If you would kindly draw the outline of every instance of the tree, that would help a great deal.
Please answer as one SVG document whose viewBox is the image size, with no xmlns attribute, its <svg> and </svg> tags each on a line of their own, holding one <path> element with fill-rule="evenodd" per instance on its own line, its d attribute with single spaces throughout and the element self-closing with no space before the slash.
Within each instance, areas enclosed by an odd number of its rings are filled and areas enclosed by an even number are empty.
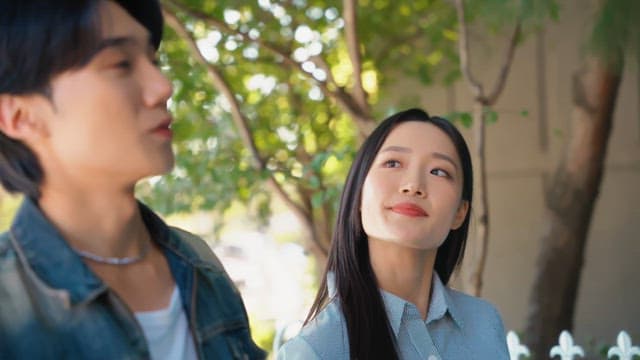
<svg viewBox="0 0 640 360">
<path fill-rule="evenodd" d="M 473 95 L 473 133 L 475 144 L 473 153 L 475 158 L 474 165 L 475 182 L 474 186 L 475 194 L 474 204 L 477 230 L 476 235 L 476 241 L 479 245 L 479 251 L 472 256 L 471 275 L 464 283 L 466 290 L 476 296 L 480 296 L 482 288 L 482 276 L 488 249 L 489 228 L 488 194 L 487 187 L 485 146 L 487 114 L 487 109 L 495 103 L 503 90 L 513 59 L 514 52 L 521 33 L 521 16 L 517 16 L 516 24 L 508 42 L 497 80 L 491 93 L 486 94 L 483 86 L 472 73 L 470 59 L 468 39 L 467 20 L 465 16 L 465 6 L 463 0 L 456 0 L 455 3 L 459 27 L 459 54 L 461 71 Z"/>
<path fill-rule="evenodd" d="M 190 123 L 178 122 L 178 172 L 147 190 L 164 202 L 166 211 L 185 208 L 214 208 L 223 210 L 235 197 L 255 206 L 263 217 L 267 216 L 270 195 L 275 194 L 298 216 L 309 234 L 306 247 L 320 263 L 324 262 L 329 245 L 335 209 L 347 166 L 357 144 L 375 126 L 374 114 L 387 112 L 376 104 L 394 78 L 418 78 L 425 86 L 436 82 L 450 84 L 459 77 L 458 58 L 462 59 L 461 68 L 474 92 L 477 159 L 479 213 L 481 252 L 472 257 L 476 263 L 471 291 L 479 295 L 488 234 L 488 217 L 484 168 L 484 128 L 487 117 L 494 120 L 497 116 L 490 108 L 502 90 L 523 22 L 530 27 L 546 16 L 554 2 L 525 0 L 515 6 L 502 0 L 483 0 L 467 1 L 475 15 L 465 17 L 461 0 L 456 8 L 443 1 L 361 1 L 358 7 L 355 0 L 333 1 L 289 1 L 276 4 L 266 0 L 255 2 L 247 1 L 163 0 L 166 20 L 172 30 L 163 48 L 173 77 L 179 79 L 173 109 L 180 119 L 190 119 Z M 516 18 L 499 79 L 492 93 L 487 95 L 471 75 L 466 38 L 467 21 L 487 22 L 494 30 L 504 27 L 502 18 Z M 221 171 L 213 170 L 210 175 L 202 164 L 229 164 Z M 197 121 L 214 116 L 214 126 Z M 455 32 L 459 20 L 461 37 Z M 174 196 L 176 188 L 180 190 L 180 197 Z M 260 188 L 264 182 L 270 191 Z M 234 127 L 241 137 L 234 136 Z"/>
<path fill-rule="evenodd" d="M 173 174 L 139 189 L 156 207 L 166 212 L 201 209 L 224 210 L 235 198 L 245 202 L 254 213 L 264 219 L 268 216 L 270 197 L 275 194 L 300 219 L 308 234 L 305 246 L 320 263 L 324 263 L 330 242 L 332 224 L 342 183 L 356 146 L 375 126 L 374 114 L 387 112 L 375 107 L 384 86 L 394 78 L 385 74 L 408 73 L 426 83 L 456 77 L 454 28 L 455 14 L 451 6 L 437 1 L 416 2 L 377 1 L 371 6 L 358 7 L 355 0 L 335 1 L 259 1 L 163 0 L 162 4 L 169 29 L 163 47 L 162 62 L 175 80 L 175 93 L 171 107 L 178 120 L 175 125 L 177 156 L 177 167 Z M 399 72 L 397 65 L 401 60 L 403 67 Z"/>
<path fill-rule="evenodd" d="M 542 248 L 538 258 L 536 275 L 530 297 L 530 309 L 526 331 L 532 351 L 542 357 L 553 344 L 562 330 L 572 330 L 577 292 L 580 281 L 585 247 L 592 215 L 599 193 L 618 91 L 625 60 L 634 50 L 636 57 L 640 42 L 640 29 L 636 20 L 640 15 L 640 3 L 633 0 L 605 0 L 600 2 L 588 52 L 581 68 L 574 74 L 572 91 L 573 95 L 573 110 L 571 114 L 571 129 L 563 156 L 555 170 L 547 179 L 545 186 L 545 227 L 541 237 Z"/>
</svg>

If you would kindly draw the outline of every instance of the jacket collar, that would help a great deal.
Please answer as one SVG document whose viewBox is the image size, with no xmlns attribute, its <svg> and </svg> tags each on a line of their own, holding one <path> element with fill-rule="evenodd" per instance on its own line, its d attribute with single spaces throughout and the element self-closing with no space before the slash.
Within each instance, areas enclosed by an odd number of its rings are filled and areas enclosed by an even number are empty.
<svg viewBox="0 0 640 360">
<path fill-rule="evenodd" d="M 91 301 L 108 289 L 106 284 L 99 278 L 93 272 L 73 250 L 59 232 L 45 216 L 36 203 L 31 199 L 25 198 L 15 218 L 10 230 L 10 236 L 20 258 L 26 262 L 36 276 L 48 286 L 55 289 L 65 290 L 69 293 L 71 304 L 75 305 Z M 187 262 L 194 266 L 198 267 L 197 255 L 194 250 L 182 243 L 177 236 L 172 236 L 168 226 L 146 206 L 139 202 L 139 207 L 143 220 L 150 232 L 151 238 L 163 247 L 173 274 L 180 267 L 182 262 Z M 179 287 L 181 280 L 176 278 Z"/>
<path fill-rule="evenodd" d="M 65 289 L 69 294 L 72 305 L 91 300 L 106 290 L 106 286 L 84 263 L 63 238 L 57 229 L 52 225 L 32 199 L 25 198 L 15 218 L 10 230 L 10 234 L 19 257 L 28 265 L 38 278 L 48 286 L 55 289 Z"/>
</svg>

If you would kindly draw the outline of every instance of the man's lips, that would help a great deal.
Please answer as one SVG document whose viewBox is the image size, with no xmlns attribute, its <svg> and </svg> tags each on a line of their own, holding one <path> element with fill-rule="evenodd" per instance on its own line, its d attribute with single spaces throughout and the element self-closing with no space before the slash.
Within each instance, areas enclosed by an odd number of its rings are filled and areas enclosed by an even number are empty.
<svg viewBox="0 0 640 360">
<path fill-rule="evenodd" d="M 164 137 L 171 138 L 173 134 L 173 133 L 170 127 L 171 123 L 171 118 L 168 118 L 160 123 L 160 124 L 151 130 L 152 133 L 163 136 Z"/>
<path fill-rule="evenodd" d="M 424 217 L 428 216 L 427 212 L 419 206 L 415 204 L 411 203 L 400 203 L 390 207 L 391 211 L 404 215 L 414 217 Z"/>
</svg>

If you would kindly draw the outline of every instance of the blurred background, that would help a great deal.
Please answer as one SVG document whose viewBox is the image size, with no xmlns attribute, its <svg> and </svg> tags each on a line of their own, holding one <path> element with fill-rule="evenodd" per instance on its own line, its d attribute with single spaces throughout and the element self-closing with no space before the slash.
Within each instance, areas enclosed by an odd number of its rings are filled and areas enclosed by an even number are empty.
<svg viewBox="0 0 640 360">
<path fill-rule="evenodd" d="M 176 166 L 170 174 L 140 182 L 137 194 L 170 223 L 202 236 L 217 254 L 242 293 L 250 316 L 253 336 L 259 345 L 271 352 L 275 338 L 287 338 L 297 331 L 313 300 L 324 265 L 341 190 L 349 165 L 362 139 L 386 116 L 409 107 L 421 107 L 433 115 L 444 115 L 462 130 L 473 152 L 476 178 L 472 227 L 463 264 L 450 283 L 455 288 L 487 299 L 497 306 L 508 329 L 516 330 L 535 355 L 546 353 L 564 328 L 571 331 L 590 357 L 599 357 L 624 329 L 640 342 L 640 206 L 640 22 L 640 3 L 636 0 L 333 0 L 162 0 L 166 21 L 165 39 L 160 52 L 161 67 L 173 81 L 175 91 L 169 105 L 174 115 Z M 0 230 L 6 230 L 21 199 L 0 192 Z"/>
</svg>

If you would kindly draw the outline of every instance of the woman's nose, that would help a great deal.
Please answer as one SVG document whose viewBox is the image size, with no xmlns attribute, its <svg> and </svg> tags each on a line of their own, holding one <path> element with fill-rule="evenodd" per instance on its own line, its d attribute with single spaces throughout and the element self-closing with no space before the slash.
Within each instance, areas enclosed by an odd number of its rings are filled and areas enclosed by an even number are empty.
<svg viewBox="0 0 640 360">
<path fill-rule="evenodd" d="M 424 197 L 426 193 L 422 188 L 422 187 L 417 185 L 413 183 L 407 183 L 401 187 L 400 192 L 406 195 L 410 195 L 412 196 L 414 195 L 420 197 Z"/>
</svg>

